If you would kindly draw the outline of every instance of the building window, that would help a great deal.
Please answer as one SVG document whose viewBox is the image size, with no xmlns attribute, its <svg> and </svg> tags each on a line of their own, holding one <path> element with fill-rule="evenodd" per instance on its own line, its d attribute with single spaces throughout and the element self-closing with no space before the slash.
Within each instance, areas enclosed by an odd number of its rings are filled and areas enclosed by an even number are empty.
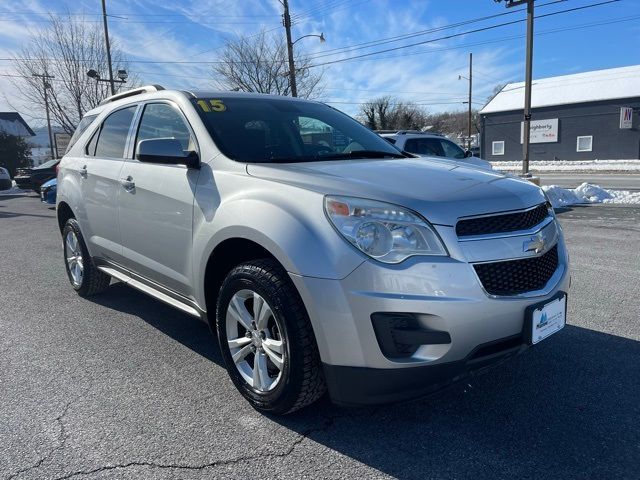
<svg viewBox="0 0 640 480">
<path fill-rule="evenodd" d="M 590 152 L 592 151 L 592 147 L 593 137 L 591 136 L 578 136 L 577 139 L 577 152 Z"/>
<path fill-rule="evenodd" d="M 492 155 L 504 155 L 505 147 L 505 142 L 503 141 L 495 141 L 493 142 L 492 143 Z"/>
</svg>

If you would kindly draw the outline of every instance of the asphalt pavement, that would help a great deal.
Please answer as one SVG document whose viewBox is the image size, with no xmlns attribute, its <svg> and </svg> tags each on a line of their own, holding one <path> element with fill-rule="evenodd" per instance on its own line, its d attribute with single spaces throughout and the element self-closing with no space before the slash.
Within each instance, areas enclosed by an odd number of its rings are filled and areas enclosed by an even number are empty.
<svg viewBox="0 0 640 480">
<path fill-rule="evenodd" d="M 596 173 L 534 173 L 541 178 L 542 185 L 557 185 L 566 188 L 574 188 L 585 182 L 597 185 L 603 188 L 619 190 L 640 191 L 640 174 L 634 174 L 630 173 L 626 174 Z"/>
<path fill-rule="evenodd" d="M 60 238 L 53 211 L 31 196 L 0 196 L 0 479 L 124 479 L 303 478 L 498 479 L 599 478 L 638 479 L 640 462 L 640 329 L 637 322 L 640 316 L 640 208 L 608 205 L 576 207 L 560 214 L 571 254 L 573 281 L 569 296 L 568 324 L 564 330 L 488 373 L 432 397 L 397 405 L 357 409 L 337 408 L 325 400 L 300 412 L 278 419 L 255 412 L 238 394 L 225 373 L 217 346 L 206 325 L 119 283 L 92 299 L 80 299 L 69 286 L 63 267 Z"/>
</svg>

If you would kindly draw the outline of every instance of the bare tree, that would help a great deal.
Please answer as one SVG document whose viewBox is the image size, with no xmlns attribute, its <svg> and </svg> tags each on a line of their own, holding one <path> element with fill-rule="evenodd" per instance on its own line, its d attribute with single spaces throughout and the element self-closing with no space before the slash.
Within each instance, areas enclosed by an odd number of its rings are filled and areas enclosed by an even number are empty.
<svg viewBox="0 0 640 480">
<path fill-rule="evenodd" d="M 259 34 L 249 37 L 242 37 L 227 43 L 224 48 L 220 60 L 213 68 L 214 78 L 222 88 L 250 92 L 268 93 L 282 95 L 290 95 L 286 44 L 280 36 L 270 35 L 263 31 Z M 301 54 L 296 54 L 295 60 L 298 97 L 308 98 L 317 97 L 322 93 L 323 87 L 322 78 L 324 73 L 308 68 L 311 64 L 309 58 Z"/>
<path fill-rule="evenodd" d="M 468 111 L 445 111 L 430 115 L 428 121 L 433 130 L 439 132 L 443 133 L 453 138 L 456 137 L 466 137 L 468 133 Z M 478 123 L 478 112 L 475 108 L 472 112 L 472 133 L 477 133 L 480 131 Z"/>
<path fill-rule="evenodd" d="M 360 121 L 373 130 L 387 130 L 391 129 L 395 130 L 408 129 L 422 129 L 428 126 L 428 116 L 426 111 L 422 107 L 408 103 L 399 101 L 393 97 L 387 96 L 383 96 L 367 102 L 360 107 L 360 111 L 358 117 Z"/>
<path fill-rule="evenodd" d="M 107 82 L 97 82 L 85 74 L 90 69 L 94 69 L 106 76 L 108 68 L 103 34 L 101 30 L 77 17 L 51 16 L 46 27 L 31 34 L 30 41 L 14 59 L 15 66 L 18 76 L 14 82 L 24 102 L 44 112 L 44 85 L 41 78 L 33 77 L 33 73 L 53 75 L 55 78 L 48 80 L 47 91 L 52 122 L 59 125 L 68 133 L 72 133 L 85 112 L 95 107 L 101 100 L 110 95 L 109 86 Z M 114 71 L 127 68 L 127 63 L 113 39 L 110 44 Z M 127 84 L 127 89 L 137 83 L 136 76 L 130 74 Z M 122 88 L 123 84 L 116 84 L 118 89 Z"/>
</svg>

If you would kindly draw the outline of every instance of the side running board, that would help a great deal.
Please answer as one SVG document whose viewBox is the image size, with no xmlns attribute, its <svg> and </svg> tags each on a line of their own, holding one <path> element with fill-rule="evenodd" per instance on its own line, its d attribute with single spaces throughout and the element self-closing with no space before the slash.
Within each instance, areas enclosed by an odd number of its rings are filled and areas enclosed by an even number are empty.
<svg viewBox="0 0 640 480">
<path fill-rule="evenodd" d="M 106 274 L 120 281 L 169 305 L 204 321 L 204 318 L 201 312 L 192 306 L 158 290 L 147 284 L 133 278 L 129 275 L 109 266 L 103 265 L 98 265 L 97 268 Z"/>
</svg>

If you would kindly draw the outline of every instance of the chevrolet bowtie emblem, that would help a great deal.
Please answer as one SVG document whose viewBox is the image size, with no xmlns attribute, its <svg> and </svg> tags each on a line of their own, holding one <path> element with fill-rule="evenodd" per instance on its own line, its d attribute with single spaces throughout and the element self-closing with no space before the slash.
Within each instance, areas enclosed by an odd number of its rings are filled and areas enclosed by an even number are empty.
<svg viewBox="0 0 640 480">
<path fill-rule="evenodd" d="M 523 243 L 523 251 L 526 252 L 533 251 L 536 253 L 540 253 L 544 251 L 545 245 L 545 241 L 544 236 L 540 233 L 539 233 L 531 237 Z"/>
</svg>

